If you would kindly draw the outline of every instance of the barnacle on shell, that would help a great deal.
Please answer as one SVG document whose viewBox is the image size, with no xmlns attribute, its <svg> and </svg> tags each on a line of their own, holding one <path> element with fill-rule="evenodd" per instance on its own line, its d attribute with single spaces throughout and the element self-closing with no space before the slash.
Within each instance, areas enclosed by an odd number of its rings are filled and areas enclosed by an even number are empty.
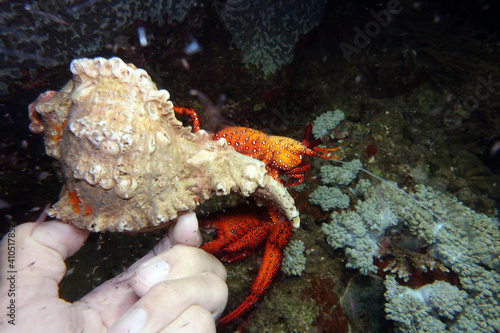
<svg viewBox="0 0 500 333">
<path fill-rule="evenodd" d="M 100 179 L 99 184 L 99 186 L 105 190 L 108 190 L 114 187 L 115 185 L 115 183 L 113 179 L 107 177 L 105 178 Z"/>
<path fill-rule="evenodd" d="M 124 175 L 126 176 L 121 176 L 117 181 L 116 190 L 116 194 L 120 197 L 124 199 L 129 199 L 134 195 L 136 188 L 137 190 L 138 184 L 137 182 L 132 176 L 128 175 Z"/>
<path fill-rule="evenodd" d="M 120 151 L 120 146 L 117 141 L 108 139 L 105 139 L 101 144 L 99 148 L 109 155 L 117 155 Z"/>
<path fill-rule="evenodd" d="M 158 90 L 146 72 L 117 58 L 74 59 L 70 67 L 74 78 L 58 92 L 46 92 L 29 106 L 30 128 L 33 132 L 44 133 L 47 154 L 59 160 L 59 164 L 66 183 L 60 195 L 60 199 L 49 211 L 50 215 L 94 231 L 105 231 L 143 230 L 167 225 L 181 213 L 192 210 L 213 196 L 229 194 L 235 192 L 245 196 L 253 195 L 256 201 L 261 203 L 272 201 L 298 227 L 299 218 L 293 200 L 283 186 L 267 175 L 265 166 L 262 162 L 238 153 L 222 140 L 213 142 L 203 129 L 195 133 L 176 119 L 167 90 Z"/>
</svg>

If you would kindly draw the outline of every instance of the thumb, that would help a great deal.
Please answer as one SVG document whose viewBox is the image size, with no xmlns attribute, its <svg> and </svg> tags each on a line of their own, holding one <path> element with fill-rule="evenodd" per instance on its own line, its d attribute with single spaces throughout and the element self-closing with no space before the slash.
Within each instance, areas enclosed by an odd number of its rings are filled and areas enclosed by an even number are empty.
<svg viewBox="0 0 500 333">
<path fill-rule="evenodd" d="M 169 249 L 176 244 L 181 244 L 198 247 L 202 244 L 202 237 L 200 229 L 199 231 L 198 221 L 195 212 L 188 212 L 178 217 L 177 222 L 170 227 L 168 232 L 165 236 L 154 248 L 154 253 L 158 254 Z"/>
</svg>

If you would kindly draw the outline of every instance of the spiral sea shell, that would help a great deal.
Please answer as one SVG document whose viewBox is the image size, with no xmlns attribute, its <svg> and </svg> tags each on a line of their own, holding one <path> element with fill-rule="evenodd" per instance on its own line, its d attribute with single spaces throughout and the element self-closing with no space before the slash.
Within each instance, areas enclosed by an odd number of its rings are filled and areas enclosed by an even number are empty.
<svg viewBox="0 0 500 333">
<path fill-rule="evenodd" d="M 29 106 L 30 128 L 33 132 L 44 133 L 47 154 L 58 160 L 66 183 L 60 195 L 60 199 L 49 211 L 50 215 L 94 231 L 105 231 L 142 230 L 167 225 L 181 213 L 194 210 L 200 204 L 215 195 L 224 195 L 234 192 L 247 196 L 252 194 L 257 202 L 272 201 L 291 220 L 298 224 L 298 213 L 288 192 L 277 182 L 267 175 L 265 165 L 261 162 L 237 153 L 222 140 L 212 141 L 205 131 L 192 132 L 190 127 L 185 127 L 176 119 L 167 90 L 158 90 L 146 72 L 117 58 L 105 59 L 74 59 L 70 68 L 74 76 L 59 92 L 50 91 L 43 94 Z"/>
</svg>

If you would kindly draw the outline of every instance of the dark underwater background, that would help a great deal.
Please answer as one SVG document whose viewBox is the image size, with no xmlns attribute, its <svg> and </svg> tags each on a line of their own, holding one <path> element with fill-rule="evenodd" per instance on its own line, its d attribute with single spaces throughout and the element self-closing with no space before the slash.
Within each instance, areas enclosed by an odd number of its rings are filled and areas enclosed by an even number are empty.
<svg viewBox="0 0 500 333">
<path fill-rule="evenodd" d="M 21 2 L 0 1 L 0 232 L 5 234 L 9 220 L 18 223 L 36 220 L 47 204 L 56 202 L 63 183 L 54 160 L 46 156 L 42 136 L 29 132 L 28 105 L 46 90 L 60 90 L 71 77 L 68 64 L 75 58 L 116 57 L 146 70 L 158 87 L 169 91 L 174 104 L 195 109 L 200 117 L 201 126 L 214 123 L 200 102 L 188 93 L 193 89 L 203 92 L 214 102 L 225 96 L 220 112 L 225 121 L 302 141 L 306 125 L 328 111 L 341 110 L 346 117 L 335 130 L 339 135 L 328 146 L 342 146 L 340 151 L 345 160 L 359 159 L 365 169 L 411 193 L 417 184 L 423 184 L 457 199 L 472 210 L 491 219 L 491 227 L 498 240 L 498 222 L 500 167 L 500 41 L 499 4 L 495 1 L 435 1 L 255 0 L 160 1 L 49 0 Z M 327 242 L 321 226 L 331 221 L 331 211 L 326 212 L 308 201 L 310 194 L 320 185 L 319 172 L 321 165 L 332 162 L 309 157 L 312 167 L 301 191 L 291 190 L 301 215 L 302 225 L 292 237 L 305 243 L 306 268 L 300 277 L 290 277 L 280 272 L 272 289 L 251 313 L 246 330 L 253 332 L 393 332 L 395 323 L 386 319 L 383 279 L 390 273 L 383 271 L 389 261 L 418 255 L 432 257 L 427 246 L 389 248 L 385 256 L 374 261 L 379 268 L 377 274 L 362 275 L 355 269 L 346 268 L 346 253 L 341 249 L 333 249 Z M 97 285 L 119 273 L 149 250 L 162 236 L 162 232 L 129 234 L 92 234 L 83 249 L 67 261 L 69 271 L 61 286 L 61 296 L 70 301 L 76 300 Z M 228 309 L 233 309 L 243 300 L 259 267 L 260 251 L 246 260 L 227 265 L 230 294 Z M 461 289 L 460 278 L 452 271 L 437 266 L 425 272 L 410 266 L 410 281 L 397 280 L 410 288 L 444 280 Z M 394 244 L 402 244 L 407 234 L 387 234 Z M 368 175 L 361 173 L 357 177 L 379 182 Z M 499 266 L 488 268 L 498 278 Z M 352 189 L 345 187 L 341 191 L 352 196 Z"/>
</svg>

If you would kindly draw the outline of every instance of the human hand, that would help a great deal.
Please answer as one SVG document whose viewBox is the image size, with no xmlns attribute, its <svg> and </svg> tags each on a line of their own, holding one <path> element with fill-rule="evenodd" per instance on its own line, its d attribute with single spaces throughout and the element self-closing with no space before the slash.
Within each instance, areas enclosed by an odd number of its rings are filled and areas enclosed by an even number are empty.
<svg viewBox="0 0 500 333">
<path fill-rule="evenodd" d="M 7 332 L 130 332 L 215 332 L 215 321 L 224 310 L 227 300 L 226 271 L 220 262 L 213 256 L 197 248 L 202 242 L 195 213 L 189 213 L 180 217 L 175 225 L 170 228 L 168 235 L 145 256 L 132 265 L 127 271 L 116 277 L 103 283 L 77 302 L 69 303 L 58 297 L 58 285 L 66 271 L 64 260 L 78 251 L 88 237 L 89 232 L 58 221 L 27 223 L 15 227 L 15 287 L 12 289 L 7 258 L 7 235 L 0 244 L 0 309 L 0 332 Z M 12 317 L 7 316 L 13 298 L 15 303 L 15 325 L 10 324 Z M 9 288 L 16 293 L 14 297 L 9 297 Z"/>
</svg>

